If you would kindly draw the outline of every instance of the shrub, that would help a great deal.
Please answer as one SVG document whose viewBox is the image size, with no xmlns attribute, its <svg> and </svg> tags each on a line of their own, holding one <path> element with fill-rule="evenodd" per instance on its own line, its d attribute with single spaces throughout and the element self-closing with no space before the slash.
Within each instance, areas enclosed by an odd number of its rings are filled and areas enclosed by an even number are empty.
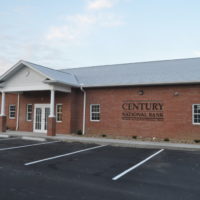
<svg viewBox="0 0 200 200">
<path fill-rule="evenodd" d="M 79 135 L 82 135 L 82 130 L 77 130 L 77 134 Z"/>
<path fill-rule="evenodd" d="M 133 139 L 137 139 L 137 136 L 132 136 Z"/>
<path fill-rule="evenodd" d="M 200 143 L 200 139 L 195 139 L 194 142 L 196 143 Z"/>
<path fill-rule="evenodd" d="M 170 141 L 169 138 L 165 138 L 164 141 L 169 142 Z"/>
<path fill-rule="evenodd" d="M 107 137 L 107 135 L 105 134 L 100 135 L 103 137 Z"/>
</svg>

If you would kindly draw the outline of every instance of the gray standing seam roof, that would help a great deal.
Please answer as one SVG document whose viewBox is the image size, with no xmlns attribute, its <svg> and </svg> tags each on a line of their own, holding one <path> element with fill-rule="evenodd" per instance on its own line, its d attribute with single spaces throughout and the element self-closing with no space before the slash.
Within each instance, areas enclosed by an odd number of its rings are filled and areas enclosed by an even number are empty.
<svg viewBox="0 0 200 200">
<path fill-rule="evenodd" d="M 190 58 L 188 59 L 181 59 L 161 61 L 155 61 L 135 63 L 123 64 L 109 65 L 89 67 L 76 68 L 66 69 L 62 69 L 61 71 L 70 73 L 75 74 L 81 84 L 82 83 L 85 87 L 92 87 L 115 86 L 138 85 L 147 85 L 168 84 L 191 83 L 200 83 L 200 58 Z"/>
<path fill-rule="evenodd" d="M 39 65 L 25 61 L 22 61 L 24 64 L 31 67 L 50 78 L 50 81 L 62 83 L 68 85 L 75 87 L 95 87 L 118 86 L 144 85 L 179 84 L 200 83 L 200 58 L 190 58 L 188 59 L 182 59 L 159 61 L 143 62 L 123 64 L 108 65 L 100 66 L 88 67 L 72 68 L 57 70 L 49 68 Z M 3 78 L 0 79 L 3 80 Z"/>
<path fill-rule="evenodd" d="M 23 61 L 23 62 L 23 63 L 28 65 L 35 69 L 43 74 L 44 74 L 49 77 L 53 80 L 61 83 L 73 86 L 79 87 L 79 85 L 78 81 L 75 76 L 75 75 L 68 72 L 64 72 L 62 71 L 49 68 L 39 65 L 29 62 L 25 61 Z"/>
</svg>

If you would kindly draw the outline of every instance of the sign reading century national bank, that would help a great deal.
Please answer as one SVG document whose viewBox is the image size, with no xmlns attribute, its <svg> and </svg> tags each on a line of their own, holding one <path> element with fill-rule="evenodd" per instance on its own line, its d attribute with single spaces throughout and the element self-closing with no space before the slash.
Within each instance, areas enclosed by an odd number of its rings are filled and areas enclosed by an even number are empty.
<svg viewBox="0 0 200 200">
<path fill-rule="evenodd" d="M 141 120 L 160 121 L 164 120 L 164 115 L 163 110 L 164 106 L 162 102 L 163 101 L 151 100 L 127 100 L 122 103 L 122 111 L 123 109 L 122 115 L 122 119 L 125 120 L 136 120 L 140 121 Z"/>
</svg>

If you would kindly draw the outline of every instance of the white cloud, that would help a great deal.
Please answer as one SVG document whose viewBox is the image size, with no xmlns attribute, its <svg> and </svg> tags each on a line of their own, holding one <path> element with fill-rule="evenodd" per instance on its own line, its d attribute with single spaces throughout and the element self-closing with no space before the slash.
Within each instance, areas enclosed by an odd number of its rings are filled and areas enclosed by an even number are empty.
<svg viewBox="0 0 200 200">
<path fill-rule="evenodd" d="M 63 26 L 53 27 L 52 27 L 48 34 L 47 33 L 47 37 L 45 37 L 49 40 L 58 39 L 66 39 L 71 40 L 75 39 L 75 32 L 74 34 L 72 30 L 69 29 L 71 28 L 66 25 Z"/>
<path fill-rule="evenodd" d="M 72 42 L 78 44 L 80 44 L 80 40 L 91 34 L 95 33 L 96 30 L 103 27 L 106 28 L 120 26 L 124 23 L 122 17 L 114 13 L 114 11 L 110 12 L 110 10 L 105 12 L 101 10 L 105 8 L 110 8 L 114 6 L 116 3 L 120 1 L 121 0 L 86 0 L 86 8 L 87 8 L 84 13 L 76 14 L 62 17 L 63 23 L 63 25 L 56 26 L 52 26 L 48 31 L 45 37 L 48 41 L 65 41 Z"/>
<path fill-rule="evenodd" d="M 66 22 L 64 25 L 60 26 L 55 26 L 50 29 L 46 36 L 47 41 L 48 40 L 63 40 L 74 41 L 79 42 L 76 40 L 78 40 L 89 34 L 93 33 L 96 28 L 107 27 L 113 27 L 120 26 L 124 23 L 121 17 L 114 15 L 116 14 L 97 13 L 89 14 L 91 13 L 87 13 L 85 14 L 80 14 L 69 16 L 66 17 Z"/>
<path fill-rule="evenodd" d="M 194 55 L 200 57 L 200 51 L 196 51 L 195 50 Z"/>
<path fill-rule="evenodd" d="M 88 3 L 87 8 L 91 10 L 97 10 L 106 8 L 110 8 L 113 7 L 113 6 L 115 2 L 114 0 L 90 0 Z"/>
<path fill-rule="evenodd" d="M 86 8 L 89 10 L 94 11 L 102 10 L 103 9 L 108 9 L 113 7 L 117 4 L 121 2 L 127 3 L 125 2 L 130 2 L 133 0 L 86 0 L 87 2 Z"/>
<path fill-rule="evenodd" d="M 13 33 L 8 34 L 7 30 L 15 29 L 12 24 L 12 29 L 8 24 L 0 25 L 1 30 L 5 30 L 0 33 L 0 49 L 4 49 L 0 53 L 0 75 L 4 72 L 19 60 L 21 59 L 28 60 L 45 65 L 59 66 L 63 66 L 63 63 L 67 63 L 64 65 L 79 63 L 76 59 L 71 59 L 71 49 L 76 49 L 78 45 L 84 45 L 88 43 L 90 39 L 90 36 L 99 32 L 103 29 L 107 29 L 120 26 L 124 23 L 122 17 L 114 12 L 114 10 L 108 9 L 113 7 L 119 0 L 85 0 L 86 3 L 82 12 L 80 13 L 65 16 L 58 19 L 61 19 L 60 25 L 55 24 L 50 27 L 45 27 L 45 31 L 42 35 L 36 36 L 27 34 L 28 30 L 25 28 L 18 31 L 19 33 Z M 22 14 L 27 11 L 25 7 L 18 7 L 12 12 L 18 12 Z M 0 13 L 0 17 L 2 15 L 6 15 L 7 13 Z"/>
</svg>

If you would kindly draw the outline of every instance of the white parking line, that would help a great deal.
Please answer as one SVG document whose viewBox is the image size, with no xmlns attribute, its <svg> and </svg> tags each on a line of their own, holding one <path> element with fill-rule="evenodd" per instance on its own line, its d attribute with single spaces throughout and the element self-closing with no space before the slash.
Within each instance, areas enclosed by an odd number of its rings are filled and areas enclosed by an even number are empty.
<svg viewBox="0 0 200 200">
<path fill-rule="evenodd" d="M 43 159 L 31 162 L 25 163 L 24 165 L 26 166 L 36 164 L 42 162 L 51 160 L 59 158 L 68 156 L 79 153 L 95 149 L 101 148 L 106 146 L 108 145 L 99 145 L 101 146 L 97 146 L 81 150 L 80 150 L 73 152 L 68 153 L 56 156 Z"/>
<path fill-rule="evenodd" d="M 112 178 L 112 180 L 116 180 L 120 178 L 128 173 L 134 169 L 138 167 L 143 164 L 149 160 L 163 151 L 165 150 L 163 149 L 160 150 L 152 155 L 148 157 L 144 160 L 140 162 L 132 167 L 128 169 L 116 176 Z"/>
<path fill-rule="evenodd" d="M 24 148 L 33 146 L 37 146 L 42 145 L 55 143 L 60 142 L 62 141 L 51 141 L 53 142 L 49 142 L 39 143 L 34 144 L 19 146 L 4 148 L 0 148 L 0 151 L 2 151 L 16 149 Z"/>
</svg>

